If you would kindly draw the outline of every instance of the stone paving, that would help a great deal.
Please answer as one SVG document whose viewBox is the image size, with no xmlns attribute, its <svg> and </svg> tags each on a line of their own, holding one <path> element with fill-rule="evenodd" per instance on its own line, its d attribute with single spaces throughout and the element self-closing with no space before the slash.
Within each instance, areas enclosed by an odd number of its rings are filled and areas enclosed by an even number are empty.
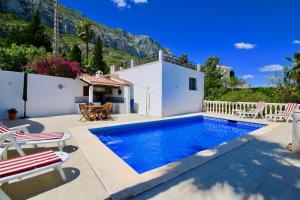
<svg viewBox="0 0 300 200">
<path fill-rule="evenodd" d="M 135 199 L 300 199 L 300 155 L 287 151 L 286 147 L 291 140 L 292 136 L 292 128 L 291 124 L 282 123 L 278 128 L 227 153 L 209 162 L 179 176 L 169 181 L 159 185 L 135 197 Z M 28 199 L 41 200 L 45 199 L 58 200 L 91 200 L 110 199 L 103 185 L 78 147 L 77 142 L 72 138 L 68 143 L 68 147 L 64 150 L 71 154 L 71 159 L 63 165 L 64 170 L 67 176 L 67 182 L 62 182 L 59 175 L 55 172 L 51 171 L 19 181 L 15 181 L 9 184 L 5 184 L 1 186 L 6 193 L 14 200 Z M 13 121 L 2 121 L 9 126 L 18 125 L 26 123 L 32 124 L 31 131 L 68 131 L 68 128 L 78 126 L 110 123 L 105 121 L 97 122 L 81 122 L 78 115 L 67 115 L 63 116 L 48 117 Z M 118 115 L 113 119 L 117 122 L 150 119 L 150 117 L 135 115 L 126 116 Z M 30 148 L 26 149 L 27 153 L 53 147 L 48 145 L 34 150 Z M 11 157 L 15 156 L 15 152 L 10 150 L 9 155 Z"/>
</svg>

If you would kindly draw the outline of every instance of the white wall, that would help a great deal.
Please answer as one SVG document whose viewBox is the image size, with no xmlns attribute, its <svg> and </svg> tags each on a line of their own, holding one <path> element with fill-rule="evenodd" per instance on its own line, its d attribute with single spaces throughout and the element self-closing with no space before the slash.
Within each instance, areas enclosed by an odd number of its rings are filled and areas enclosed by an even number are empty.
<svg viewBox="0 0 300 200">
<path fill-rule="evenodd" d="M 182 114 L 193 113 L 202 111 L 202 107 L 204 98 L 204 74 L 201 72 L 166 62 L 163 62 L 163 78 L 162 76 L 163 84 L 163 97 L 162 108 L 163 116 L 169 116 Z M 192 78 L 196 78 L 197 90 L 195 91 L 189 90 L 189 80 L 190 76 Z"/>
<path fill-rule="evenodd" d="M 157 61 L 157 62 L 147 64 L 115 72 L 122 78 L 132 82 L 133 84 L 133 94 L 134 100 L 137 105 L 137 110 L 139 114 L 148 115 L 159 117 L 163 117 L 198 112 L 202 111 L 202 108 L 204 96 L 204 75 L 203 73 L 180 66 L 166 62 Z M 189 91 L 189 78 L 192 77 L 197 79 L 197 91 Z M 147 112 L 147 105 L 149 111 Z"/>
<path fill-rule="evenodd" d="M 133 97 L 135 104 L 135 108 L 138 113 L 144 115 L 149 115 L 158 117 L 162 116 L 162 62 L 158 61 L 157 62 L 149 63 L 132 68 L 121 70 L 116 72 L 120 77 L 133 83 L 133 90 L 131 96 Z"/>
<path fill-rule="evenodd" d="M 0 69 L 0 119 L 7 118 L 7 114 L 6 111 L 11 108 L 15 108 L 19 111 L 18 112 L 19 117 L 22 112 L 23 114 L 23 102 L 22 97 L 23 93 L 23 80 L 22 82 L 23 77 L 23 73 L 11 72 L 1 71 Z"/>
<path fill-rule="evenodd" d="M 78 79 L 63 78 L 43 75 L 29 74 L 28 77 L 28 92 L 27 111 L 27 115 L 31 117 L 44 116 L 67 114 L 71 114 L 77 112 L 75 101 L 75 96 L 83 96 L 83 91 L 82 87 L 86 84 Z M 23 89 L 23 73 L 3 71 L 0 71 L 0 118 L 7 118 L 6 110 L 13 107 L 18 110 L 18 116 L 23 116 L 23 105 L 24 103 L 22 99 Z M 59 89 L 59 85 L 63 85 L 63 89 Z"/>
</svg>

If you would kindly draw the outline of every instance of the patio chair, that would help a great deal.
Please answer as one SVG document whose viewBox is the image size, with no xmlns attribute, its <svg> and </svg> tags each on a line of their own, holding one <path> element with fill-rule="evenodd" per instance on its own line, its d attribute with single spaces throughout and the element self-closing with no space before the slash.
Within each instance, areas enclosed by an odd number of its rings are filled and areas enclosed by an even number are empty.
<svg viewBox="0 0 300 200">
<path fill-rule="evenodd" d="M 103 106 L 101 114 L 101 118 L 103 119 L 107 119 L 111 118 L 112 108 L 112 103 L 105 103 Z"/>
<path fill-rule="evenodd" d="M 86 104 L 79 104 L 79 108 L 82 116 L 81 117 L 79 121 L 80 121 L 84 118 L 88 121 L 94 121 L 95 119 L 95 113 L 87 109 Z"/>
<path fill-rule="evenodd" d="M 61 166 L 65 162 L 69 159 L 69 154 L 62 152 L 55 152 L 51 150 L 46 151 L 25 156 L 23 151 L 15 139 L 13 135 L 14 131 L 10 131 L 5 133 L 0 134 L 0 184 L 7 183 L 10 181 L 18 179 L 34 174 L 38 174 L 43 171 L 51 169 L 56 169 L 60 174 L 64 182 L 66 179 L 66 177 Z M 6 153 L 6 147 L 1 147 L 3 142 L 10 141 L 11 145 L 15 147 L 21 156 L 19 157 L 7 160 L 1 160 L 2 155 Z M 0 187 L 0 200 L 11 200 L 4 191 Z"/>
<path fill-rule="evenodd" d="M 253 109 L 252 109 L 248 111 L 244 110 L 235 110 L 236 115 L 238 115 L 238 116 L 243 118 L 247 116 L 253 116 L 253 120 L 254 119 L 260 115 L 264 118 L 265 118 L 263 114 L 264 109 L 265 107 L 265 103 L 263 102 L 258 102 L 255 107 L 257 108 Z"/>
<path fill-rule="evenodd" d="M 278 113 L 274 114 L 270 114 L 266 115 L 267 119 L 272 120 L 274 120 L 275 123 L 278 119 L 285 119 L 287 123 L 291 120 L 294 110 L 295 110 L 300 106 L 296 103 L 289 103 L 285 106 L 285 110 L 283 111 L 279 111 Z"/>
<path fill-rule="evenodd" d="M 29 128 L 30 124 L 23 125 L 15 127 L 9 128 L 4 125 L 5 124 L 0 124 L 0 135 L 4 134 L 8 132 L 13 131 L 12 135 L 16 141 L 19 145 L 32 145 L 36 146 L 42 144 L 53 143 L 57 143 L 59 149 L 61 152 L 66 145 L 66 140 L 70 139 L 71 136 L 69 134 L 61 132 L 43 133 L 30 133 L 27 128 L 28 126 Z M 3 145 L 10 146 L 10 142 L 4 142 Z"/>
</svg>

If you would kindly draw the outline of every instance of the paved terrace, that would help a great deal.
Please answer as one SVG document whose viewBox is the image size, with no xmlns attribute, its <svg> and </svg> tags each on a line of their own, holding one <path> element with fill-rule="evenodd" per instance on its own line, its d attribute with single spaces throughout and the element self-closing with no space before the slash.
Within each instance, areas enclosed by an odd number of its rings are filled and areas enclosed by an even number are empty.
<svg viewBox="0 0 300 200">
<path fill-rule="evenodd" d="M 251 141 L 219 157 L 173 179 L 155 187 L 150 190 L 139 195 L 134 199 L 223 199 L 300 199 L 300 154 L 291 153 L 285 149 L 292 137 L 292 124 L 281 123 L 279 127 L 257 139 Z M 50 171 L 37 176 L 3 185 L 2 186 L 4 190 L 12 199 L 53 200 L 81 200 L 86 199 L 93 200 L 108 199 L 109 195 L 78 147 L 77 143 L 73 137 L 68 143 L 68 147 L 64 150 L 71 154 L 71 159 L 63 165 L 68 181 L 63 183 L 56 172 Z M 112 123 L 110 122 L 81 122 L 78 115 L 68 115 L 66 116 L 59 116 L 12 121 L 2 121 L 9 126 L 13 126 L 28 123 L 32 124 L 31 132 L 50 131 L 64 131 L 68 132 L 68 128 L 85 125 Z M 152 118 L 135 115 L 125 116 L 119 115 L 114 117 L 114 123 L 151 119 Z M 51 148 L 51 146 L 44 146 L 38 149 L 26 149 L 27 154 L 28 153 L 46 148 Z M 8 156 L 12 157 L 16 155 L 15 151 L 10 151 Z M 260 123 L 261 120 L 254 120 Z"/>
</svg>

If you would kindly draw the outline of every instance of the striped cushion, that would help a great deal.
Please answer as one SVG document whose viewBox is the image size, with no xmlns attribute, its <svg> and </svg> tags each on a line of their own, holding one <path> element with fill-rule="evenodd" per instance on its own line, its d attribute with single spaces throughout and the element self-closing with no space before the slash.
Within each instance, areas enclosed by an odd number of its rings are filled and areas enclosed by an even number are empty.
<svg viewBox="0 0 300 200">
<path fill-rule="evenodd" d="M 34 141 L 43 140 L 47 140 L 60 139 L 63 137 L 64 133 L 62 132 L 55 132 L 51 133 L 32 133 L 28 134 L 20 133 L 13 133 L 13 135 L 18 142 Z M 9 131 L 9 130 L 5 125 L 1 124 L 0 125 L 0 134 Z"/>
<path fill-rule="evenodd" d="M 290 115 L 296 108 L 297 110 L 298 104 L 296 103 L 288 103 L 283 113 L 285 115 Z"/>
<path fill-rule="evenodd" d="M 13 133 L 13 134 L 15 138 L 18 142 L 34 141 L 43 140 L 48 140 L 61 139 L 63 137 L 64 133 L 62 132 L 54 132 L 52 133 L 32 133 L 28 134 L 18 133 Z"/>
<path fill-rule="evenodd" d="M 8 160 L 4 160 L 0 161 L 0 178 L 6 177 L 8 176 L 17 174 L 46 166 L 52 164 L 57 163 L 61 161 L 61 158 L 51 150 L 47 151 L 30 155 Z"/>
<path fill-rule="evenodd" d="M 10 131 L 9 130 L 7 127 L 0 123 L 0 134 L 3 133 Z"/>
<path fill-rule="evenodd" d="M 265 106 L 265 103 L 263 102 L 258 102 L 256 105 L 256 111 L 263 111 Z"/>
</svg>

